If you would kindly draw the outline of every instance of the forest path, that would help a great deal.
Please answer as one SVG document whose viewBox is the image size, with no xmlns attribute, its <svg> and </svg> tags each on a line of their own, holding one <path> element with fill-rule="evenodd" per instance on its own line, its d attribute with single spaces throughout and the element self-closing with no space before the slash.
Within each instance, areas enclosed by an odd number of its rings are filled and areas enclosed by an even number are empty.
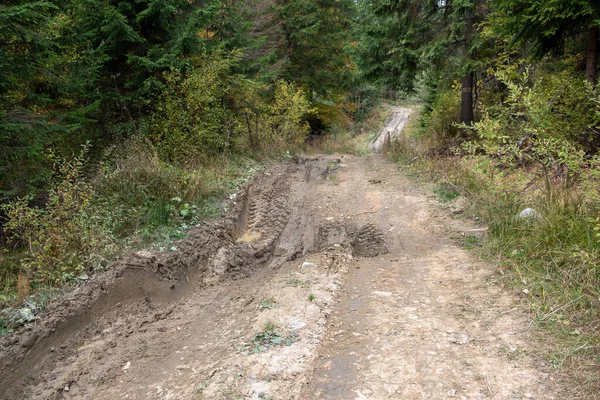
<svg viewBox="0 0 600 400">
<path fill-rule="evenodd" d="M 189 287 L 179 296 L 157 296 L 136 276 L 117 276 L 112 284 L 130 282 L 128 292 L 141 295 L 86 305 L 86 312 L 64 332 L 55 324 L 45 340 L 41 331 L 19 365 L 1 381 L 6 399 L 307 399 L 546 399 L 560 398 L 551 370 L 535 355 L 536 344 L 527 317 L 514 296 L 497 282 L 497 268 L 473 258 L 453 237 L 461 237 L 461 233 L 477 231 L 467 220 L 454 220 L 392 164 L 376 153 L 366 156 L 324 155 L 270 168 L 250 186 L 238 201 L 239 214 L 228 229 L 213 225 L 181 242 L 172 255 L 187 253 L 200 273 L 184 275 Z M 153 270 L 164 270 L 170 262 L 152 262 Z M 142 262 L 124 264 L 149 272 Z M 175 286 L 160 278 L 168 293 Z M 81 298 L 74 295 L 68 304 L 72 308 Z M 206 239 L 213 233 L 219 240 Z M 161 259 L 162 255 L 141 257 Z"/>
<path fill-rule="evenodd" d="M 379 133 L 369 145 L 370 150 L 376 152 L 381 152 L 387 143 L 394 141 L 399 135 L 401 135 L 412 114 L 412 109 L 398 106 L 390 106 L 391 114 L 384 124 L 384 125 Z"/>
</svg>

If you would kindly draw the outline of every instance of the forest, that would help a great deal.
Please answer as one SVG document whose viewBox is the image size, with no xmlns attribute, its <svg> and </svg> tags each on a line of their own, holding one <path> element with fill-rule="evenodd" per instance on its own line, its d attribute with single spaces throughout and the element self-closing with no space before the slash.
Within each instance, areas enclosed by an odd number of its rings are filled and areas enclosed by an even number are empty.
<svg viewBox="0 0 600 400">
<path fill-rule="evenodd" d="M 600 254 L 600 92 L 597 84 L 600 4 L 592 0 L 58 0 L 4 0 L 0 6 L 0 240 L 0 304 L 4 309 L 34 296 L 42 303 L 53 289 L 79 283 L 126 249 L 160 241 L 164 248 L 204 218 L 220 211 L 218 200 L 261 169 L 267 159 L 292 157 L 315 143 L 358 135 L 381 102 L 409 102 L 419 111 L 411 124 L 411 139 L 389 146 L 388 155 L 415 168 L 450 191 L 471 196 L 479 207 L 476 212 L 490 224 L 490 252 L 518 270 L 522 267 L 539 279 L 529 290 L 547 310 L 565 303 L 582 326 L 576 329 L 563 324 L 567 336 L 599 330 Z M 511 218 L 527 205 L 544 217 L 540 224 L 519 225 Z M 7 331 L 20 322 L 3 315 L 0 330 Z"/>
</svg>

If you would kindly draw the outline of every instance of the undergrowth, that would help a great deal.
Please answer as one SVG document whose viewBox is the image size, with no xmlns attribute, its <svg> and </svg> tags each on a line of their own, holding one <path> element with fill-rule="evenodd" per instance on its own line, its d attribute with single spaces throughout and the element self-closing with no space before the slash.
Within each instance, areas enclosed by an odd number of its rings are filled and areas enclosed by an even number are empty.
<svg viewBox="0 0 600 400">
<path fill-rule="evenodd" d="M 438 151 L 440 143 L 449 143 L 429 130 L 429 121 L 437 129 L 445 124 L 452 127 L 452 121 L 446 121 L 446 116 L 430 115 L 413 118 L 403 137 L 387 149 L 387 156 L 399 163 L 401 168 L 422 179 L 438 182 L 436 192 L 440 201 L 446 201 L 460 192 L 469 199 L 469 215 L 474 215 L 489 225 L 488 238 L 477 248 L 485 258 L 498 264 L 507 285 L 519 293 L 530 306 L 532 324 L 539 328 L 548 343 L 544 355 L 552 367 L 568 374 L 579 383 L 577 396 L 585 397 L 598 386 L 597 366 L 600 360 L 600 205 L 597 201 L 597 193 L 584 184 L 582 174 L 568 174 L 558 163 L 548 164 L 533 160 L 528 161 L 526 165 L 509 165 L 498 158 L 481 152 L 466 154 L 459 149 L 441 155 Z M 519 213 L 527 207 L 534 208 L 541 217 L 519 218 Z"/>
</svg>

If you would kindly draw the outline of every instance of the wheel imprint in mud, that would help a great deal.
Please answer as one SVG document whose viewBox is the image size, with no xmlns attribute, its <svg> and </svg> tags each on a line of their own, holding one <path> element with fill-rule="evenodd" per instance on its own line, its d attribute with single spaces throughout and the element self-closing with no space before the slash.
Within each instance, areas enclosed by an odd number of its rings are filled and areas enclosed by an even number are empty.
<svg viewBox="0 0 600 400">
<path fill-rule="evenodd" d="M 366 223 L 358 232 L 352 243 L 353 250 L 356 255 L 364 257 L 373 257 L 387 252 L 387 248 L 385 246 L 385 241 L 383 233 L 378 230 L 372 223 Z"/>
</svg>

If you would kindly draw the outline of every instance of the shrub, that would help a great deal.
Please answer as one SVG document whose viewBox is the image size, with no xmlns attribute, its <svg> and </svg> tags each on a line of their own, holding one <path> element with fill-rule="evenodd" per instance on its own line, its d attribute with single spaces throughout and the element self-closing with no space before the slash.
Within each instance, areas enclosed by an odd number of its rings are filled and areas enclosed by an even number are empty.
<svg viewBox="0 0 600 400">
<path fill-rule="evenodd" d="M 134 138 L 122 144 L 118 150 L 114 150 L 107 155 L 109 161 L 104 163 L 99 175 L 93 183 L 98 196 L 96 202 L 104 209 L 111 211 L 105 220 L 110 231 L 117 237 L 122 238 L 136 233 L 142 229 L 148 231 L 180 221 L 190 221 L 196 216 L 197 204 L 201 199 L 218 193 L 217 175 L 219 168 L 205 168 L 201 166 L 194 168 L 184 168 L 163 161 L 152 143 L 142 138 Z"/>
<path fill-rule="evenodd" d="M 207 156 L 214 156 L 230 150 L 233 140 L 233 135 L 237 131 L 232 110 L 227 108 L 228 96 L 232 88 L 232 80 L 237 79 L 230 71 L 237 62 L 237 56 L 213 57 L 202 61 L 187 75 L 177 72 L 165 73 L 167 88 L 160 98 L 153 117 L 149 136 L 161 157 L 167 161 L 174 162 L 200 159 Z"/>
<path fill-rule="evenodd" d="M 275 89 L 274 102 L 268 109 L 268 114 L 265 119 L 266 124 L 266 128 L 262 133 L 265 139 L 273 143 L 279 147 L 296 147 L 303 143 L 307 136 L 310 130 L 308 123 L 304 121 L 304 117 L 311 111 L 310 105 L 302 90 L 298 88 L 293 84 L 283 81 L 278 82 Z"/>
<path fill-rule="evenodd" d="M 79 156 L 69 161 L 57 157 L 53 158 L 56 170 L 56 182 L 49 192 L 46 204 L 42 207 L 30 205 L 31 197 L 25 197 L 2 206 L 8 218 L 6 228 L 11 234 L 12 240 L 22 244 L 26 250 L 19 263 L 19 293 L 28 293 L 27 281 L 33 284 L 52 284 L 73 279 L 79 274 L 97 267 L 113 249 L 114 244 L 104 226 L 98 211 L 93 206 L 94 189 L 83 175 L 87 147 L 84 147 Z"/>
<path fill-rule="evenodd" d="M 432 147 L 446 145 L 451 142 L 459 135 L 459 128 L 458 126 L 460 113 L 460 86 L 457 82 L 452 88 L 441 93 L 434 102 L 432 111 L 423 117 L 423 122 L 428 129 L 422 131 L 428 141 Z"/>
<path fill-rule="evenodd" d="M 234 54 L 227 56 L 215 56 L 202 61 L 187 75 L 176 72 L 166 73 L 167 88 L 161 97 L 154 115 L 148 135 L 161 158 L 169 162 L 180 163 L 196 160 L 200 163 L 218 155 L 238 152 L 248 147 L 259 148 L 289 149 L 302 143 L 310 130 L 305 118 L 312 109 L 303 91 L 290 82 L 278 81 L 273 88 L 254 82 L 234 73 L 234 67 L 239 63 L 239 56 Z"/>
</svg>

